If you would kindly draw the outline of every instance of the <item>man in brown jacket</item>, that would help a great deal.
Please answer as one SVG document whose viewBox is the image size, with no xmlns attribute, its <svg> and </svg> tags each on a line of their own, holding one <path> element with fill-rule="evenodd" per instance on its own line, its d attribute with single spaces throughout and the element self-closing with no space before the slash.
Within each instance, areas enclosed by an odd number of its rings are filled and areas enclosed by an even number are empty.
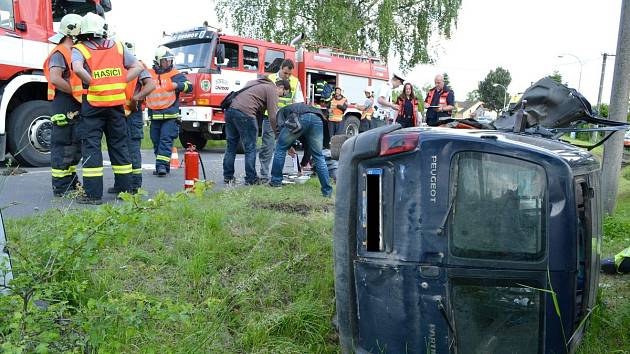
<svg viewBox="0 0 630 354">
<path fill-rule="evenodd" d="M 249 81 L 244 88 L 233 100 L 230 106 L 225 112 L 225 129 L 227 145 L 223 161 L 223 167 L 224 183 L 229 184 L 235 183 L 234 172 L 234 163 L 237 146 L 240 140 L 244 146 L 245 154 L 245 185 L 253 185 L 259 183 L 255 168 L 256 162 L 256 141 L 258 133 L 257 117 L 267 110 L 272 129 L 277 135 L 276 120 L 278 97 L 283 96 L 290 90 L 290 83 L 286 80 L 279 80 L 274 83 L 265 77 L 257 80 Z"/>
</svg>

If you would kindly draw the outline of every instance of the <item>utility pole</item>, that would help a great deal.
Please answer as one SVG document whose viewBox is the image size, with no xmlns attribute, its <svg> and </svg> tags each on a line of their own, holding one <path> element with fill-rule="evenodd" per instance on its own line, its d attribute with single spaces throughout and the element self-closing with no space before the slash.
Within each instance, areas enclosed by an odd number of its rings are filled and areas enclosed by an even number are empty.
<svg viewBox="0 0 630 354">
<path fill-rule="evenodd" d="M 609 119 L 614 121 L 627 122 L 628 106 L 628 100 L 630 93 L 630 0 L 622 0 L 619 30 L 615 64 L 614 68 L 613 81 L 609 111 Z M 623 132 L 615 132 L 611 138 L 607 140 L 604 146 L 604 151 L 602 173 L 602 183 L 604 210 L 606 214 L 612 214 L 616 206 L 619 174 L 623 150 Z"/>
<path fill-rule="evenodd" d="M 601 73 L 600 80 L 599 89 L 598 91 L 597 106 L 598 114 L 600 109 L 602 94 L 606 67 L 607 57 L 611 56 L 614 57 L 615 55 L 613 54 L 603 53 L 602 56 L 603 57 Z"/>
<path fill-rule="evenodd" d="M 602 56 L 603 57 L 601 73 L 597 101 L 596 110 L 599 116 L 601 116 L 601 101 L 604 82 L 606 66 L 607 58 L 609 56 L 616 56 L 613 54 L 603 53 Z M 593 132 L 590 140 L 594 142 L 597 141 L 598 136 L 598 132 Z"/>
</svg>

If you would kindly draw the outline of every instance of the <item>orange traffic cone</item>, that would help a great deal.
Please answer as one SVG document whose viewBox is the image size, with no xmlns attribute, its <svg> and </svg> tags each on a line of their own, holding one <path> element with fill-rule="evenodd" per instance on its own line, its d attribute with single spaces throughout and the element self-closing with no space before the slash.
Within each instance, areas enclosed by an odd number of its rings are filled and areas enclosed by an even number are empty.
<svg viewBox="0 0 630 354">
<path fill-rule="evenodd" d="M 173 146 L 172 151 L 170 162 L 170 168 L 173 169 L 178 169 L 180 166 L 179 158 L 177 148 Z"/>
</svg>

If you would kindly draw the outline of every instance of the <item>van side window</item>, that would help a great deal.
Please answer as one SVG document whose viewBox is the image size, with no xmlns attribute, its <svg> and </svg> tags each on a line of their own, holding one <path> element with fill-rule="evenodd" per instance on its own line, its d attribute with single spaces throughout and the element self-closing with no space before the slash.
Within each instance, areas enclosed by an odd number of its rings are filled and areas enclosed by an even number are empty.
<svg viewBox="0 0 630 354">
<path fill-rule="evenodd" d="M 225 58 L 229 60 L 226 66 L 228 68 L 238 68 L 239 66 L 239 48 L 238 44 L 234 43 L 224 43 L 225 47 Z"/>
<path fill-rule="evenodd" d="M 275 73 L 280 70 L 280 66 L 284 58 L 284 52 L 268 49 L 266 50 L 265 57 L 265 73 Z"/>
<path fill-rule="evenodd" d="M 258 48 L 250 46 L 243 46 L 243 68 L 246 70 L 258 71 L 259 63 Z"/>
<path fill-rule="evenodd" d="M 462 152 L 457 154 L 452 163 L 450 198 L 452 198 L 452 210 L 449 227 L 449 249 L 454 256 L 467 258 L 531 261 L 539 259 L 544 254 L 546 229 L 547 179 L 544 168 L 534 163 L 506 156 L 477 152 Z"/>
<path fill-rule="evenodd" d="M 0 27 L 11 30 L 15 30 L 14 16 L 13 1 L 9 0 L 0 0 Z"/>
</svg>

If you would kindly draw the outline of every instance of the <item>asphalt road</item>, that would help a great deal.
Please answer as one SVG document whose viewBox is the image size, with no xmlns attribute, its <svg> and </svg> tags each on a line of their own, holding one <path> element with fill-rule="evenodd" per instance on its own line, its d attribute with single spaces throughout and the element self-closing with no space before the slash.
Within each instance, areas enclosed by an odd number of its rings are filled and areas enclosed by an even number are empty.
<svg viewBox="0 0 630 354">
<path fill-rule="evenodd" d="M 53 196 L 51 184 L 51 169 L 47 168 L 20 168 L 24 173 L 8 176 L 0 175 L 0 208 L 4 217 L 8 218 L 23 217 L 42 212 L 48 208 L 74 208 L 95 207 L 76 204 L 72 199 L 57 198 Z M 149 197 L 160 190 L 170 193 L 182 191 L 184 182 L 184 167 L 174 170 L 166 177 L 159 177 L 152 175 L 154 168 L 154 156 L 151 150 L 142 150 L 143 164 L 143 189 L 149 193 Z M 208 179 L 214 181 L 216 190 L 224 188 L 222 170 L 223 150 L 215 149 L 210 151 L 202 151 L 201 155 Z M 104 173 L 104 192 L 103 201 L 109 203 L 119 203 L 115 195 L 106 193 L 107 188 L 113 186 L 113 174 L 110 168 L 106 168 L 110 163 L 107 153 L 103 152 L 104 165 L 106 166 Z M 236 156 L 235 166 L 237 182 L 242 184 L 244 176 L 244 155 L 240 154 Z M 285 173 L 293 170 L 291 159 L 287 157 L 285 168 Z M 7 167 L 0 167 L 0 174 L 7 171 Z M 183 151 L 179 151 L 179 159 L 183 161 Z"/>
</svg>

